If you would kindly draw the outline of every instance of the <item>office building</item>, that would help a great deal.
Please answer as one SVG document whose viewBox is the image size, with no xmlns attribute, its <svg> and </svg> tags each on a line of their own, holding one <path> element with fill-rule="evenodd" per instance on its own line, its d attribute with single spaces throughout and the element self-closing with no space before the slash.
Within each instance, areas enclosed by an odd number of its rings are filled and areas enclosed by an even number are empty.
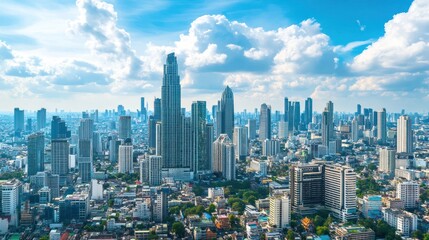
<svg viewBox="0 0 429 240">
<path fill-rule="evenodd" d="M 37 111 L 37 131 L 39 131 L 45 128 L 46 126 L 46 110 L 45 108 L 41 108 L 41 109 Z"/>
<path fill-rule="evenodd" d="M 386 120 L 387 122 L 386 115 L 386 110 L 384 107 L 381 111 L 377 112 L 377 141 L 381 144 L 385 144 L 387 139 L 387 127 Z"/>
<path fill-rule="evenodd" d="M 157 223 L 163 223 L 167 220 L 168 214 L 168 193 L 169 189 L 165 188 L 162 188 L 157 190 L 154 204 L 153 209 L 153 220 Z"/>
<path fill-rule="evenodd" d="M 388 173 L 393 175 L 395 171 L 396 165 L 396 159 L 395 154 L 396 156 L 396 152 L 394 149 L 388 148 L 380 148 L 379 151 L 379 171 L 381 172 Z"/>
<path fill-rule="evenodd" d="M 227 134 L 220 134 L 219 136 L 213 144 L 213 172 L 219 174 L 224 178 L 228 180 L 235 180 L 235 155 L 234 146 Z"/>
<path fill-rule="evenodd" d="M 293 102 L 293 130 L 295 131 L 299 131 L 300 129 L 301 112 L 300 109 L 300 103 L 296 101 L 297 102 Z"/>
<path fill-rule="evenodd" d="M 353 142 L 357 142 L 359 140 L 360 132 L 358 121 L 356 117 L 354 118 L 353 119 L 351 123 L 351 139 Z"/>
<path fill-rule="evenodd" d="M 217 128 L 217 137 L 221 134 L 227 134 L 230 139 L 233 139 L 234 117 L 234 98 L 233 93 L 230 87 L 228 85 L 223 92 L 222 95 L 220 102 L 218 102 L 217 117 L 216 116 Z"/>
<path fill-rule="evenodd" d="M 127 139 L 131 139 L 132 137 L 131 120 L 131 116 L 120 116 L 119 119 L 119 126 L 118 131 L 119 139 L 123 139 L 123 140 Z"/>
<path fill-rule="evenodd" d="M 21 207 L 22 189 L 22 183 L 18 180 L 14 179 L 4 182 L 0 182 L 0 210 L 1 215 L 10 217 L 9 224 L 11 226 L 18 227 L 19 220 L 21 212 L 20 211 Z"/>
<path fill-rule="evenodd" d="M 249 140 L 253 140 L 256 139 L 257 126 L 256 125 L 256 119 L 248 119 L 247 127 L 248 129 L 248 136 Z"/>
<path fill-rule="evenodd" d="M 134 172 L 133 163 L 133 146 L 131 142 L 131 139 L 127 138 L 124 142 L 124 143 L 119 146 L 118 159 L 118 172 L 121 173 L 132 173 Z"/>
<path fill-rule="evenodd" d="M 66 124 L 64 120 L 57 116 L 53 116 L 52 118 L 51 125 L 51 140 L 57 139 L 61 139 L 70 138 L 71 134 L 71 133 L 68 129 Z"/>
<path fill-rule="evenodd" d="M 208 139 L 206 137 L 206 114 L 207 116 L 206 101 L 197 101 L 192 103 L 191 110 L 192 145 L 191 168 L 194 172 L 194 176 L 210 172 L 210 164 L 207 158 L 207 143 Z"/>
<path fill-rule="evenodd" d="M 28 157 L 27 172 L 28 176 L 31 176 L 36 174 L 36 173 L 44 170 L 44 155 L 45 157 L 44 148 L 45 140 L 44 135 L 42 132 L 38 132 L 28 136 Z"/>
<path fill-rule="evenodd" d="M 51 166 L 52 172 L 53 174 L 57 174 L 63 179 L 61 185 L 65 185 L 65 179 L 69 172 L 69 159 L 70 145 L 67 139 L 55 139 L 51 141 Z"/>
<path fill-rule="evenodd" d="M 282 120 L 278 122 L 278 138 L 281 139 L 287 139 L 288 137 L 289 132 L 288 131 L 288 123 Z"/>
<path fill-rule="evenodd" d="M 181 91 L 180 78 L 178 74 L 178 69 L 177 60 L 174 53 L 169 53 L 164 66 L 164 71 L 162 84 L 161 103 L 161 154 L 163 161 L 163 168 L 169 169 L 170 168 L 183 168 L 182 155 L 182 136 L 181 122 L 182 118 L 181 113 Z"/>
<path fill-rule="evenodd" d="M 280 142 L 279 140 L 275 140 L 265 139 L 262 143 L 262 155 L 265 156 L 269 157 L 272 156 L 276 156 L 279 152 L 280 154 Z"/>
<path fill-rule="evenodd" d="M 405 209 L 414 209 L 418 206 L 419 200 L 419 184 L 416 182 L 401 182 L 403 183 L 398 183 L 396 197 L 403 201 Z"/>
<path fill-rule="evenodd" d="M 14 136 L 17 137 L 21 137 L 21 133 L 25 130 L 24 127 L 25 123 L 24 122 L 24 110 L 20 110 L 19 108 L 15 108 L 14 111 Z"/>
<path fill-rule="evenodd" d="M 142 122 L 145 122 L 147 119 L 147 110 L 145 106 L 145 98 L 143 97 L 141 97 L 140 102 L 140 118 Z"/>
<path fill-rule="evenodd" d="M 381 219 L 383 216 L 381 209 L 382 211 L 382 197 L 379 195 L 367 195 L 363 197 L 362 206 L 362 212 L 365 217 L 365 218 L 376 219 Z"/>
<path fill-rule="evenodd" d="M 68 195 L 64 198 L 59 201 L 59 219 L 63 224 L 67 224 L 74 220 L 78 222 L 84 222 L 89 215 L 90 211 L 90 199 L 88 193 L 83 192 L 81 193 L 78 192 L 73 194 Z"/>
<path fill-rule="evenodd" d="M 77 158 L 78 163 L 79 175 L 81 179 L 82 183 L 87 183 L 91 182 L 93 169 L 93 148 L 92 144 L 94 127 L 92 119 L 86 118 L 85 119 L 81 119 L 80 124 L 78 128 L 78 160 Z"/>
<path fill-rule="evenodd" d="M 290 173 L 290 187 L 291 203 L 292 207 L 295 211 L 306 214 L 307 212 L 312 213 L 317 206 L 322 206 L 324 203 L 325 186 L 324 185 L 324 166 L 316 164 L 300 164 L 296 165 L 292 165 L 289 171 Z"/>
<path fill-rule="evenodd" d="M 150 186 L 158 186 L 162 184 L 162 173 L 161 175 L 162 167 L 162 157 L 160 156 L 149 156 L 148 165 L 148 181 Z"/>
<path fill-rule="evenodd" d="M 285 195 L 277 195 L 270 197 L 269 218 L 269 222 L 270 226 L 275 227 L 279 229 L 282 229 L 288 227 L 290 223 L 291 217 L 291 202 L 289 197 L 286 193 Z"/>
<path fill-rule="evenodd" d="M 260 141 L 264 141 L 266 139 L 271 139 L 271 106 L 269 106 L 264 103 L 264 104 L 261 105 L 260 117 L 259 122 L 259 139 Z"/>
<path fill-rule="evenodd" d="M 308 98 L 305 100 L 305 104 L 304 119 L 305 129 L 309 128 L 308 127 L 308 124 L 312 123 L 313 117 L 313 102 L 312 98 Z"/>
<path fill-rule="evenodd" d="M 197 164 L 194 160 L 194 154 L 196 150 L 194 149 L 193 142 L 193 128 L 191 121 L 191 117 L 186 117 L 182 116 L 182 140 L 183 150 L 182 152 L 183 166 L 190 167 L 193 172 L 196 168 L 196 164 Z"/>
<path fill-rule="evenodd" d="M 346 221 L 357 218 L 356 211 L 356 174 L 353 169 L 345 166 L 335 165 L 325 165 L 325 208 L 331 211 L 335 217 L 340 219 L 345 222 Z"/>
<path fill-rule="evenodd" d="M 400 153 L 406 153 L 410 154 L 413 153 L 413 134 L 411 126 L 412 126 L 411 118 L 409 116 L 405 115 L 404 116 L 400 116 L 397 122 L 397 152 Z"/>
<path fill-rule="evenodd" d="M 245 160 L 247 155 L 248 155 L 248 131 L 247 127 L 235 127 L 234 130 L 234 136 L 233 140 L 235 148 L 235 154 L 236 158 L 241 160 Z"/>
</svg>

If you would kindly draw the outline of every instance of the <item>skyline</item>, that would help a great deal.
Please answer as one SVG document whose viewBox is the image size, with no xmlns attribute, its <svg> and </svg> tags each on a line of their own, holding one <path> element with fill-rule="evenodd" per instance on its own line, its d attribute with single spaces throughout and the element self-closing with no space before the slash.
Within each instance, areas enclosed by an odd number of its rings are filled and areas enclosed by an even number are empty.
<svg viewBox="0 0 429 240">
<path fill-rule="evenodd" d="M 97 109 L 111 109 L 122 103 L 126 109 L 138 109 L 140 96 L 145 97 L 152 108 L 152 98 L 161 96 L 162 71 L 163 61 L 168 53 L 175 52 L 178 60 L 183 95 L 182 104 L 189 112 L 192 101 L 207 100 L 207 107 L 215 105 L 226 85 L 231 87 L 235 96 L 235 108 L 239 111 L 245 108 L 249 111 L 265 103 L 281 111 L 284 97 L 303 103 L 308 96 L 314 98 L 314 110 L 320 113 L 328 100 L 334 101 L 336 111 L 353 112 L 357 104 L 376 109 L 386 108 L 388 112 L 410 111 L 427 112 L 423 105 L 428 102 L 429 38 L 425 31 L 429 26 L 429 19 L 424 15 L 429 9 L 429 3 L 420 0 L 391 3 L 387 1 L 337 4 L 333 11 L 328 4 L 291 1 L 284 3 L 274 1 L 266 4 L 243 1 L 191 4 L 184 2 L 161 1 L 153 6 L 133 1 L 126 4 L 118 1 L 78 0 L 52 4 L 45 1 L 16 3 L 12 1 L 2 2 L 0 33 L 0 94 L 0 112 L 11 112 L 14 107 L 34 110 L 42 108 L 78 111 Z M 188 9 L 184 14 L 172 10 L 181 8 Z M 329 14 L 337 9 L 338 15 Z"/>
</svg>

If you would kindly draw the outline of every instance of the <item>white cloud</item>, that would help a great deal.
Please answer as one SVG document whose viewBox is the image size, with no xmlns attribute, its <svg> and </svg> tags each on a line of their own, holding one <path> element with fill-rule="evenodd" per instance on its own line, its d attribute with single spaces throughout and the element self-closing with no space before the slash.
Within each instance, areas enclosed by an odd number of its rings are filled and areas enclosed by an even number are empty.
<svg viewBox="0 0 429 240">
<path fill-rule="evenodd" d="M 429 1 L 425 0 L 415 0 L 411 5 L 408 12 L 398 14 L 385 24 L 385 34 L 371 45 L 359 55 L 354 58 L 351 67 L 354 71 L 361 72 L 368 71 L 381 73 L 386 72 L 409 72 L 425 70 L 429 70 L 429 36 L 427 32 L 429 28 Z"/>
</svg>

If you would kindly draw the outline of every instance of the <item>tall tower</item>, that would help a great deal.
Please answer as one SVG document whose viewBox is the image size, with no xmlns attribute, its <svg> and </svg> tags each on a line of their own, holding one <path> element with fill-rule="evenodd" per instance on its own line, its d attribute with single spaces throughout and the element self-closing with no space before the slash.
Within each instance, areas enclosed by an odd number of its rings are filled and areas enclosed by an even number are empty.
<svg viewBox="0 0 429 240">
<path fill-rule="evenodd" d="M 284 120 L 285 122 L 289 122 L 289 101 L 287 97 L 285 97 L 284 100 Z"/>
<path fill-rule="evenodd" d="M 124 140 L 129 138 L 130 140 L 132 136 L 131 121 L 131 116 L 120 116 L 119 119 L 119 127 L 118 131 L 119 135 L 119 138 Z"/>
<path fill-rule="evenodd" d="M 234 130 L 234 138 L 235 152 L 236 158 L 241 160 L 245 160 L 247 155 L 248 155 L 248 132 L 247 127 L 235 127 Z"/>
<path fill-rule="evenodd" d="M 262 141 L 266 139 L 271 139 L 271 107 L 267 105 L 265 103 L 261 105 L 260 116 L 260 120 L 259 125 L 260 123 L 259 130 L 259 139 Z"/>
<path fill-rule="evenodd" d="M 133 163 L 133 147 L 131 141 L 129 138 L 124 141 L 124 143 L 119 146 L 118 157 L 118 172 L 121 173 L 132 173 L 134 172 Z"/>
<path fill-rule="evenodd" d="M 299 125 L 300 127 L 300 118 L 301 114 L 300 109 L 300 102 L 296 101 L 297 102 L 293 102 L 293 107 L 294 111 L 293 118 L 293 127 L 294 131 L 298 131 L 300 130 Z"/>
<path fill-rule="evenodd" d="M 221 101 L 219 102 L 217 118 L 217 136 L 224 133 L 227 134 L 230 139 L 234 138 L 233 137 L 234 119 L 234 99 L 232 89 L 227 86 L 222 94 Z"/>
<path fill-rule="evenodd" d="M 15 108 L 14 111 L 14 132 L 16 137 L 20 137 L 21 136 L 21 132 L 24 131 L 24 110 L 20 110 L 19 108 Z"/>
<path fill-rule="evenodd" d="M 145 98 L 143 97 L 141 97 L 140 102 L 140 114 L 141 120 L 142 122 L 146 121 L 147 117 L 147 111 L 145 105 Z"/>
<path fill-rule="evenodd" d="M 93 167 L 92 168 L 93 153 L 92 144 L 94 127 L 92 119 L 86 118 L 85 119 L 81 119 L 78 134 L 78 161 L 79 175 L 83 183 L 87 183 L 91 181 L 92 177 Z"/>
<path fill-rule="evenodd" d="M 304 112 L 305 120 L 305 127 L 307 130 L 307 125 L 311 123 L 312 122 L 313 114 L 313 102 L 312 98 L 307 98 L 305 102 L 305 114 Z"/>
<path fill-rule="evenodd" d="M 164 65 L 164 72 L 162 85 L 161 102 L 161 152 L 163 163 L 163 168 L 183 168 L 182 157 L 182 140 L 181 136 L 182 132 L 181 125 L 181 91 L 180 78 L 178 74 L 178 67 L 177 60 L 174 53 L 170 53 L 167 57 L 166 62 Z"/>
<path fill-rule="evenodd" d="M 71 132 L 68 129 L 66 124 L 64 120 L 57 116 L 53 116 L 52 118 L 51 125 L 51 140 L 56 139 L 61 139 L 68 138 L 71 136 Z"/>
<path fill-rule="evenodd" d="M 155 148 L 156 144 L 156 125 L 158 121 L 161 121 L 161 99 L 159 98 L 155 98 L 154 103 L 154 115 L 152 116 L 150 116 L 148 124 L 149 146 L 151 148 Z"/>
<path fill-rule="evenodd" d="M 394 149 L 384 148 L 380 148 L 379 151 L 379 168 L 378 170 L 382 172 L 393 174 L 395 173 L 396 163 L 395 155 L 396 153 Z"/>
<path fill-rule="evenodd" d="M 27 168 L 28 176 L 31 176 L 36 174 L 36 173 L 44 170 L 44 135 L 41 131 L 37 133 L 33 134 L 28 137 L 28 161 Z"/>
<path fill-rule="evenodd" d="M 411 126 L 411 118 L 406 115 L 402 115 L 404 116 L 400 116 L 397 122 L 397 152 L 400 153 L 412 153 L 413 151 L 413 134 Z"/>
<path fill-rule="evenodd" d="M 326 109 L 328 112 L 328 120 L 329 128 L 328 135 L 329 133 L 328 139 L 328 143 L 329 145 L 329 141 L 333 138 L 334 134 L 334 105 L 332 101 L 329 101 L 327 104 Z"/>
<path fill-rule="evenodd" d="M 205 132 L 206 130 L 206 101 L 197 101 L 192 103 L 191 111 L 192 119 L 191 117 L 192 135 L 192 164 L 191 164 L 194 174 L 210 171 L 210 164 L 207 160 L 207 155 L 206 151 L 207 151 L 206 141 L 207 141 Z"/>
<path fill-rule="evenodd" d="M 46 110 L 45 108 L 41 108 L 41 109 L 37 111 L 37 130 L 39 131 L 44 128 L 46 127 Z"/>
<path fill-rule="evenodd" d="M 386 119 L 386 110 L 384 107 L 381 111 L 377 112 L 377 140 L 382 144 L 386 143 L 387 136 Z"/>
<path fill-rule="evenodd" d="M 326 146 L 327 147 L 329 146 L 330 136 L 329 137 L 330 130 L 330 126 L 331 126 L 329 122 L 329 113 L 326 107 L 322 114 L 321 132 L 322 136 L 322 145 Z"/>
<path fill-rule="evenodd" d="M 69 152 L 70 147 L 69 143 L 67 139 L 53 139 L 51 142 L 51 162 L 52 172 L 53 174 L 57 174 L 61 177 L 65 177 L 68 174 L 69 170 Z"/>
<path fill-rule="evenodd" d="M 235 157 L 234 146 L 227 134 L 220 134 L 216 141 L 213 144 L 213 157 L 212 161 L 213 171 L 215 173 L 221 174 L 225 179 L 230 180 L 235 180 Z"/>
</svg>

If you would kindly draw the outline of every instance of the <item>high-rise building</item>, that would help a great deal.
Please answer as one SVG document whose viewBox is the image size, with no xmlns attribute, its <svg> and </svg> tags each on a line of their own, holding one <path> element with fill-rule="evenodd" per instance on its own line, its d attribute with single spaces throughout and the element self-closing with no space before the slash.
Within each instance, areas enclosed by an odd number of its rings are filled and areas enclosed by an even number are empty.
<svg viewBox="0 0 429 240">
<path fill-rule="evenodd" d="M 162 223 L 166 221 L 168 216 L 168 193 L 169 189 L 165 188 L 162 188 L 157 190 L 155 202 L 153 209 L 153 220 L 157 223 Z"/>
<path fill-rule="evenodd" d="M 305 110 L 304 114 L 305 118 L 304 117 L 305 121 L 304 123 L 305 125 L 305 129 L 307 129 L 307 125 L 311 123 L 313 118 L 313 102 L 312 98 L 307 98 L 305 101 Z"/>
<path fill-rule="evenodd" d="M 404 116 L 400 116 L 397 122 L 397 152 L 400 153 L 406 153 L 410 154 L 413 153 L 413 134 L 411 125 L 411 119 L 409 116 L 405 115 Z"/>
<path fill-rule="evenodd" d="M 301 115 L 300 106 L 300 102 L 296 101 L 297 102 L 293 102 L 293 107 L 294 111 L 293 116 L 293 127 L 294 131 L 299 131 L 300 129 L 300 119 Z"/>
<path fill-rule="evenodd" d="M 291 217 L 291 204 L 289 196 L 287 194 L 283 195 L 277 195 L 270 197 L 270 203 L 269 208 L 270 212 L 269 217 L 269 222 L 270 226 L 275 227 L 280 229 L 288 227 L 290 223 Z"/>
<path fill-rule="evenodd" d="M 411 236 L 412 232 L 416 231 L 417 230 L 418 222 L 418 217 L 416 214 L 402 210 L 389 208 L 384 210 L 384 215 L 383 220 L 388 224 L 397 230 L 398 233 L 403 236 Z"/>
<path fill-rule="evenodd" d="M 67 139 L 55 139 L 51 141 L 51 164 L 52 172 L 53 174 L 57 174 L 62 177 L 66 176 L 69 172 L 69 159 L 70 145 Z"/>
<path fill-rule="evenodd" d="M 276 139 L 266 139 L 262 141 L 262 155 L 265 156 L 269 157 L 270 156 L 276 156 L 280 151 L 280 141 Z"/>
<path fill-rule="evenodd" d="M 182 116 L 182 148 L 183 148 L 182 152 L 183 166 L 191 167 L 192 172 L 195 166 L 196 163 L 193 160 L 194 149 L 193 142 L 193 132 L 191 121 L 191 117 L 188 117 Z"/>
<path fill-rule="evenodd" d="M 316 164 L 300 164 L 291 166 L 290 171 L 290 185 L 291 203 L 292 207 L 295 211 L 302 212 L 315 206 L 320 206 L 324 204 L 324 166 Z"/>
<path fill-rule="evenodd" d="M 289 101 L 287 97 L 285 97 L 284 100 L 284 120 L 285 122 L 289 122 Z"/>
<path fill-rule="evenodd" d="M 15 108 L 14 111 L 14 132 L 16 137 L 20 137 L 22 132 L 25 130 L 24 125 L 25 125 L 24 120 L 24 110 L 20 110 L 19 108 Z"/>
<path fill-rule="evenodd" d="M 386 110 L 384 107 L 381 111 L 377 112 L 377 140 L 382 144 L 386 143 L 387 138 L 387 134 L 386 115 Z"/>
<path fill-rule="evenodd" d="M 38 172 L 44 170 L 44 135 L 42 132 L 38 132 L 33 134 L 28 137 L 28 159 L 27 170 L 28 176 L 30 176 L 34 175 Z"/>
<path fill-rule="evenodd" d="M 93 133 L 94 129 L 93 120 L 88 118 L 84 118 L 86 119 L 81 119 L 80 124 L 78 130 L 78 160 L 79 175 L 81 178 L 82 183 L 87 183 L 91 182 L 93 169 L 92 165 L 93 163 L 93 148 L 92 143 Z"/>
<path fill-rule="evenodd" d="M 212 172 L 213 152 L 213 141 L 215 140 L 214 135 L 214 124 L 212 123 L 207 123 L 206 126 L 206 132 L 205 130 L 206 137 L 205 135 L 206 141 L 206 158 L 209 164 L 209 168 L 210 172 Z"/>
<path fill-rule="evenodd" d="M 131 139 L 132 137 L 131 120 L 131 116 L 120 116 L 119 119 L 119 127 L 118 129 L 119 139 L 123 139 L 123 140 L 127 139 Z"/>
<path fill-rule="evenodd" d="M 41 108 L 41 109 L 37 111 L 37 131 L 41 131 L 40 130 L 45 128 L 46 126 L 46 110 L 45 108 Z"/>
<path fill-rule="evenodd" d="M 161 122 L 157 122 L 156 125 L 156 138 L 155 153 L 157 156 L 161 156 L 162 152 L 161 150 L 162 148 L 162 133 L 161 135 L 162 129 L 162 124 Z"/>
<path fill-rule="evenodd" d="M 210 171 L 210 165 L 212 165 L 208 162 L 207 155 L 207 145 L 206 143 L 208 139 L 206 139 L 206 114 L 207 116 L 206 101 L 197 101 L 192 103 L 191 112 L 192 139 L 192 159 L 191 168 L 193 171 L 195 176 L 200 173 L 206 173 Z"/>
<path fill-rule="evenodd" d="M 418 206 L 419 198 L 419 184 L 415 182 L 401 182 L 403 183 L 398 183 L 397 188 L 397 195 L 396 197 L 402 200 L 404 204 L 405 209 L 413 209 L 417 207 Z"/>
<path fill-rule="evenodd" d="M 32 127 L 33 123 L 32 118 L 28 118 L 27 120 L 26 129 L 27 132 L 32 132 L 33 126 Z"/>
<path fill-rule="evenodd" d="M 161 175 L 162 169 L 162 157 L 160 156 L 150 156 L 148 162 L 148 167 L 149 171 L 148 172 L 148 181 L 150 186 L 158 186 L 162 184 L 162 173 Z"/>
<path fill-rule="evenodd" d="M 278 138 L 280 139 L 284 139 L 288 138 L 288 123 L 282 120 L 278 122 Z"/>
<path fill-rule="evenodd" d="M 109 143 L 109 159 L 111 163 L 117 163 L 118 161 L 118 157 L 119 147 L 122 141 L 118 140 L 117 135 L 114 135 L 109 137 L 110 138 Z"/>
<path fill-rule="evenodd" d="M 119 173 L 132 173 L 134 172 L 133 163 L 133 146 L 131 142 L 131 139 L 127 138 L 124 142 L 124 143 L 119 146 L 118 159 L 118 169 Z"/>
<path fill-rule="evenodd" d="M 355 116 L 355 119 L 354 117 L 351 123 L 351 139 L 353 142 L 357 142 L 359 139 L 359 128 L 358 121 Z"/>
<path fill-rule="evenodd" d="M 19 220 L 20 216 L 22 192 L 22 183 L 18 180 L 14 179 L 6 182 L 0 182 L 0 215 L 10 216 L 9 225 L 12 226 L 18 227 Z"/>
<path fill-rule="evenodd" d="M 357 208 L 356 203 L 357 199 L 356 194 L 356 174 L 353 169 L 345 166 L 335 165 L 325 165 L 325 207 L 332 212 L 334 216 L 342 220 L 342 221 L 346 221 L 357 218 L 356 212 Z"/>
<path fill-rule="evenodd" d="M 325 107 L 325 109 L 322 114 L 321 130 L 322 140 L 322 145 L 327 147 L 329 146 L 330 136 L 330 129 L 331 125 L 329 121 L 330 121 L 329 116 L 329 112 Z"/>
<path fill-rule="evenodd" d="M 140 99 L 140 113 L 141 121 L 144 122 L 146 121 L 147 117 L 147 110 L 145 106 L 145 99 L 146 98 L 142 97 Z"/>
<path fill-rule="evenodd" d="M 327 104 L 326 109 L 328 112 L 328 117 L 327 121 L 329 125 L 329 129 L 328 133 L 329 133 L 328 137 L 328 141 L 330 141 L 334 136 L 334 105 L 332 101 L 329 101 Z"/>
<path fill-rule="evenodd" d="M 89 215 L 90 211 L 90 198 L 88 193 L 83 192 L 81 193 L 75 193 L 67 196 L 59 201 L 59 218 L 60 222 L 67 224 L 74 220 L 80 222 L 85 221 Z"/>
<path fill-rule="evenodd" d="M 253 140 L 256 139 L 256 128 L 257 130 L 256 123 L 256 119 L 248 119 L 248 125 L 247 123 L 248 132 L 248 136 L 249 140 Z"/>
<path fill-rule="evenodd" d="M 381 172 L 389 173 L 393 175 L 395 172 L 396 164 L 396 160 L 395 158 L 396 152 L 394 149 L 386 148 L 380 148 L 379 151 L 379 169 L 377 169 Z"/>
<path fill-rule="evenodd" d="M 234 130 L 234 136 L 233 140 L 235 147 L 235 154 L 236 158 L 241 160 L 245 160 L 247 155 L 248 155 L 248 132 L 247 127 L 235 127 Z"/>
<path fill-rule="evenodd" d="M 234 100 L 233 93 L 230 87 L 228 86 L 227 86 L 222 94 L 221 101 L 217 103 L 219 103 L 216 122 L 217 120 L 217 137 L 221 134 L 227 134 L 230 139 L 233 139 L 234 117 Z"/>
<path fill-rule="evenodd" d="M 357 110 L 355 115 L 361 115 L 361 105 L 359 104 L 357 104 Z"/>
<path fill-rule="evenodd" d="M 71 132 L 68 129 L 66 124 L 64 120 L 57 116 L 53 116 L 52 118 L 51 125 L 51 139 L 63 139 L 68 138 L 71 136 Z"/>
<path fill-rule="evenodd" d="M 213 144 L 213 156 L 212 160 L 213 160 L 212 166 L 213 168 L 213 172 L 219 174 L 223 177 L 228 180 L 235 180 L 235 155 L 234 146 L 227 134 L 220 134 L 219 136 Z"/>
<path fill-rule="evenodd" d="M 155 98 L 154 103 L 154 115 L 149 117 L 149 124 L 148 128 L 149 134 L 149 147 L 151 148 L 155 148 L 156 146 L 156 123 L 160 121 L 161 121 L 161 99 L 159 98 Z"/>
<path fill-rule="evenodd" d="M 261 105 L 260 117 L 259 126 L 259 140 L 263 141 L 266 139 L 271 139 L 271 106 L 269 106 L 264 103 L 264 104 Z"/>
<path fill-rule="evenodd" d="M 161 108 L 161 153 L 163 161 L 163 168 L 184 168 L 182 158 L 182 135 L 181 122 L 182 118 L 181 113 L 181 91 L 180 78 L 178 74 L 178 69 L 177 60 L 174 53 L 169 53 L 164 66 L 164 72 L 162 85 Z"/>
</svg>

